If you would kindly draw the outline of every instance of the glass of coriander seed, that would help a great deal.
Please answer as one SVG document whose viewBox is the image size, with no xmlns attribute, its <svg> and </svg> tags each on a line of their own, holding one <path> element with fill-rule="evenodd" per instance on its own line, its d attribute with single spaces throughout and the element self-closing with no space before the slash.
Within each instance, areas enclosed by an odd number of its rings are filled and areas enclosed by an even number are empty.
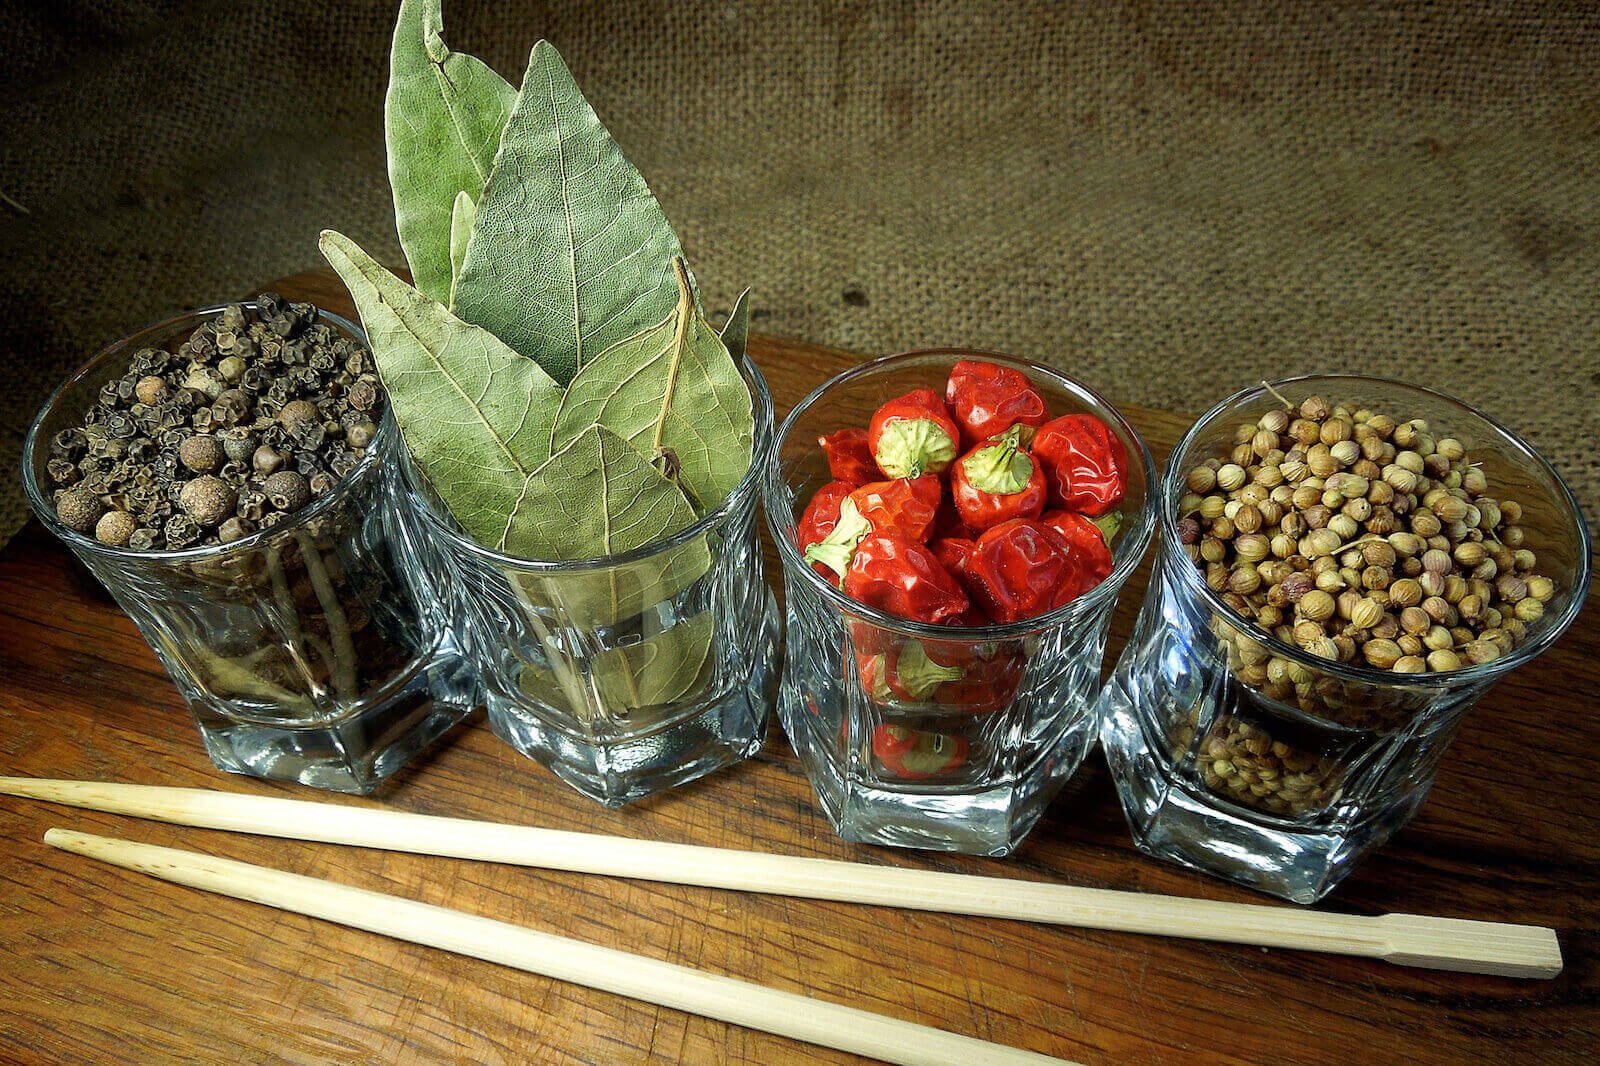
<svg viewBox="0 0 1600 1066">
<path fill-rule="evenodd" d="M 1142 850 L 1296 902 L 1319 900 L 1420 809 L 1458 722 L 1500 677 L 1537 657 L 1560 637 L 1582 609 L 1591 572 L 1591 537 L 1570 489 L 1547 461 L 1503 426 L 1466 404 L 1424 388 L 1387 379 L 1309 375 L 1242 390 L 1207 412 L 1176 446 L 1160 488 L 1160 544 L 1143 612 L 1102 696 L 1102 741 L 1136 842 Z"/>
<path fill-rule="evenodd" d="M 471 712 L 478 700 L 478 679 L 455 645 L 443 608 L 427 583 L 430 548 L 409 529 L 397 479 L 400 440 L 361 331 L 339 316 L 265 293 L 254 302 L 215 307 L 160 322 L 109 347 L 60 387 L 37 416 L 25 443 L 22 481 L 32 510 L 110 592 L 137 625 L 187 700 L 213 763 L 227 771 L 347 792 L 366 793 Z"/>
</svg>

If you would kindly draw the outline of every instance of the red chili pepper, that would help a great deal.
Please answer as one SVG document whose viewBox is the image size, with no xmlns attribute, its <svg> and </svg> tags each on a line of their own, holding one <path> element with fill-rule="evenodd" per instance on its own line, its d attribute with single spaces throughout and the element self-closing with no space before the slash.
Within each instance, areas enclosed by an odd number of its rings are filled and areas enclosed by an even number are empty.
<svg viewBox="0 0 1600 1066">
<path fill-rule="evenodd" d="M 888 481 L 876 481 L 860 486 L 850 494 L 860 514 L 868 520 L 875 531 L 890 530 L 899 532 L 914 540 L 925 542 L 932 531 L 943 494 L 940 480 L 936 475 L 926 474 L 916 478 L 900 478 Z"/>
<path fill-rule="evenodd" d="M 1103 421 L 1091 415 L 1075 414 L 1054 419 L 1039 428 L 1033 440 L 1032 451 L 1046 466 L 1052 504 L 1067 510 L 1098 517 L 1114 507 L 1125 497 L 1127 456 L 1123 443 Z"/>
<path fill-rule="evenodd" d="M 864 686 L 876 701 L 883 703 L 895 702 L 916 704 L 929 702 L 943 685 L 965 677 L 966 668 L 933 661 L 920 641 L 910 638 L 870 658 L 870 666 L 857 660 Z"/>
<path fill-rule="evenodd" d="M 946 681 L 933 692 L 932 699 L 944 711 L 955 713 L 982 714 L 1002 710 L 1012 702 L 1020 683 L 1026 658 L 1014 642 L 997 643 L 960 640 L 929 640 L 923 642 L 927 658 L 934 663 L 950 669 L 960 669 L 963 676 Z"/>
<path fill-rule="evenodd" d="M 932 389 L 918 389 L 886 402 L 876 411 L 869 425 L 868 440 L 871 453 L 878 467 L 889 477 L 916 477 L 945 470 L 956 457 L 959 431 L 939 396 Z"/>
<path fill-rule="evenodd" d="M 963 574 L 972 555 L 976 550 L 976 539 L 952 536 L 935 539 L 929 546 L 939 561 L 951 574 L 964 581 Z"/>
<path fill-rule="evenodd" d="M 844 576 L 843 591 L 856 600 L 901 618 L 930 623 L 937 623 L 961 614 L 970 607 L 970 600 L 958 583 L 925 546 L 894 532 L 873 532 L 864 537 L 857 545 Z"/>
<path fill-rule="evenodd" d="M 1102 528 L 1097 522 L 1079 513 L 1058 510 L 1044 514 L 1041 520 L 1062 535 L 1070 544 L 1082 563 L 1091 588 L 1110 575 L 1113 567 L 1113 557 Z"/>
<path fill-rule="evenodd" d="M 930 533 L 942 494 L 939 478 L 931 474 L 916 478 L 874 482 L 850 491 L 844 500 L 839 501 L 835 523 L 825 538 L 807 547 L 804 556 L 819 573 L 833 581 L 841 581 L 861 539 L 871 532 L 896 532 L 918 542 L 924 541 Z"/>
<path fill-rule="evenodd" d="M 878 468 L 868 444 L 868 432 L 863 428 L 845 428 L 827 436 L 820 436 L 818 440 L 827 460 L 833 478 L 856 487 L 881 479 L 883 475 Z"/>
<path fill-rule="evenodd" d="M 886 769 L 895 776 L 908 780 L 922 780 L 946 775 L 964 765 L 968 758 L 969 744 L 965 737 L 910 729 L 899 725 L 882 724 L 875 727 L 872 737 L 872 751 Z"/>
<path fill-rule="evenodd" d="M 1054 529 L 1035 519 L 1015 519 L 984 531 L 965 569 L 966 587 L 996 621 L 1002 624 L 1035 617 L 1068 603 L 1091 584 L 1072 545 Z"/>
<path fill-rule="evenodd" d="M 952 368 L 946 385 L 946 401 L 955 420 L 961 428 L 964 440 L 969 447 L 1005 432 L 1018 424 L 1034 427 L 1042 426 L 1050 418 L 1046 402 L 1024 373 L 1015 369 L 984 361 L 962 360 Z"/>
<path fill-rule="evenodd" d="M 796 530 L 798 546 L 804 553 L 814 545 L 824 542 L 836 527 L 840 514 L 841 503 L 851 494 L 851 486 L 841 481 L 833 481 L 821 487 L 812 497 L 802 515 Z M 823 564 L 812 563 L 813 569 L 830 581 L 837 581 L 837 576 Z"/>
<path fill-rule="evenodd" d="M 934 518 L 933 537 L 955 537 L 969 539 L 975 539 L 976 534 L 968 528 L 950 495 L 945 493 Z"/>
<path fill-rule="evenodd" d="M 1043 510 L 1047 494 L 1045 475 L 1040 465 L 1018 446 L 1019 427 L 1014 426 L 1002 435 L 971 450 L 952 466 L 950 475 L 952 496 L 965 525 L 978 532 L 1012 519 L 1037 517 Z"/>
</svg>

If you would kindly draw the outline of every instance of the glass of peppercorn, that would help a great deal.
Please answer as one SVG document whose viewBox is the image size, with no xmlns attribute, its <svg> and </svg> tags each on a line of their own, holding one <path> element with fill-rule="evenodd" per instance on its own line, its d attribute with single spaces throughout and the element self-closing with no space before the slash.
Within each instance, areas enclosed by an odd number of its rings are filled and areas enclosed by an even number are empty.
<svg viewBox="0 0 1600 1066">
<path fill-rule="evenodd" d="M 1592 543 L 1575 497 L 1547 461 L 1505 427 L 1466 404 L 1422 387 L 1385 379 L 1334 375 L 1295 378 L 1242 390 L 1207 412 L 1176 446 L 1162 481 L 1159 549 L 1141 616 L 1102 696 L 1102 743 L 1137 844 L 1145 851 L 1300 903 L 1316 902 L 1414 815 L 1426 798 L 1442 755 L 1463 715 L 1505 674 L 1537 657 L 1560 637 L 1582 609 L 1590 577 Z"/>
<path fill-rule="evenodd" d="M 25 442 L 23 482 L 32 511 L 104 585 L 139 627 L 188 702 L 210 758 L 223 770 L 353 793 L 366 793 L 465 717 L 479 701 L 476 677 L 456 647 L 448 621 L 429 583 L 431 548 L 410 530 L 397 473 L 400 442 L 360 328 L 342 318 L 268 293 L 253 302 L 208 308 L 157 323 L 110 346 L 58 389 L 38 415 Z"/>
</svg>

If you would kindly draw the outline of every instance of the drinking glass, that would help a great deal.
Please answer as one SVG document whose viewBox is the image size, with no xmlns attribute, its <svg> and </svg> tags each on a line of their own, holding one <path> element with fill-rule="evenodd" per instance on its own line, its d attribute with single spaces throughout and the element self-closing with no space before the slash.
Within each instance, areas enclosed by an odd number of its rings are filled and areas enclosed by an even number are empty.
<svg viewBox="0 0 1600 1066">
<path fill-rule="evenodd" d="M 429 575 L 440 568 L 428 544 L 413 535 L 396 473 L 401 446 L 397 428 L 386 412 L 362 459 L 335 488 L 277 524 L 231 543 L 161 552 L 112 547 L 69 529 L 57 516 L 45 476 L 52 438 L 61 430 L 80 426 L 104 384 L 124 375 L 136 351 L 173 346 L 224 309 L 217 306 L 160 322 L 109 347 L 58 389 L 35 419 L 24 446 L 23 481 L 32 512 L 96 576 L 137 625 L 183 694 L 214 764 L 225 771 L 365 794 L 469 714 L 479 698 L 473 672 L 457 647 Z M 323 311 L 317 319 L 366 344 L 358 326 Z"/>
<path fill-rule="evenodd" d="M 744 357 L 739 366 L 753 398 L 755 433 L 751 468 L 722 505 L 671 537 L 626 553 L 575 561 L 541 561 L 515 557 L 484 547 L 466 535 L 414 465 L 406 470 L 417 500 L 423 535 L 445 559 L 441 593 L 485 684 L 489 724 L 497 736 L 590 798 L 613 808 L 692 780 L 752 755 L 760 748 L 775 687 L 780 618 L 766 581 L 755 523 L 760 478 L 772 441 L 773 405 L 760 371 Z"/>
<path fill-rule="evenodd" d="M 1311 903 L 1325 895 L 1415 814 L 1426 798 L 1441 758 L 1463 716 L 1503 675 L 1530 662 L 1553 644 L 1580 612 L 1590 578 L 1592 544 L 1571 490 L 1543 458 L 1498 422 L 1458 400 L 1403 382 L 1348 376 L 1311 376 L 1244 389 L 1207 412 L 1176 446 L 1159 489 L 1160 542 L 1143 610 L 1104 693 L 1102 743 L 1137 845 L 1148 852 L 1296 902 Z M 1314 394 L 1402 419 L 1425 418 L 1436 433 L 1458 439 L 1485 472 L 1491 497 L 1520 502 L 1526 544 L 1558 591 L 1520 645 L 1499 659 L 1448 672 L 1407 674 L 1320 658 L 1265 631 L 1230 607 L 1183 550 L 1177 526 L 1187 473 L 1199 463 L 1231 452 L 1236 428 L 1282 406 L 1279 395 L 1298 401 Z"/>
<path fill-rule="evenodd" d="M 826 813 L 839 835 L 855 841 L 994 855 L 1006 855 L 1022 841 L 1055 793 L 1077 768 L 1097 735 L 1095 709 L 1109 619 L 1119 591 L 1145 551 L 1155 519 L 1147 493 L 1156 473 L 1141 437 L 1114 408 L 1084 385 L 1045 367 L 996 353 L 940 348 L 866 362 L 832 379 L 801 402 L 779 429 L 776 461 L 769 468 L 765 493 L 766 517 L 783 565 L 788 615 L 787 649 L 778 714 Z M 855 601 L 812 569 L 797 546 L 796 519 L 816 489 L 832 480 L 817 438 L 847 426 L 864 426 L 881 403 L 916 388 L 930 387 L 942 395 L 950 367 L 971 357 L 1023 371 L 1044 396 L 1053 415 L 1092 413 L 1112 428 L 1128 455 L 1127 486 L 1110 577 L 1069 604 L 1032 620 L 972 629 L 909 622 Z M 893 669 L 900 692 L 884 681 Z"/>
</svg>

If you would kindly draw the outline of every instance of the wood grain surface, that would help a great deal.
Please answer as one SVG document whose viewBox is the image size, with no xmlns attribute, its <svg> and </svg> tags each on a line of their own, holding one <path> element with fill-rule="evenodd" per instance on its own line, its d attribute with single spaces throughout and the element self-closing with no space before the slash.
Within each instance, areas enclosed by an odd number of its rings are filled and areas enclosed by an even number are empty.
<svg viewBox="0 0 1600 1066">
<path fill-rule="evenodd" d="M 1600 616 L 1593 597 L 1578 624 L 1552 652 L 1495 688 L 1465 723 L 1422 813 L 1322 906 L 1363 915 L 1397 910 L 1555 926 L 1568 961 L 1559 979 L 1535 982 L 1403 969 L 1378 962 L 633 882 L 205 832 L 0 797 L 0 1059 L 21 1061 L 256 1062 L 846 1063 L 851 1057 L 475 961 L 161 883 L 46 848 L 39 838 L 53 824 L 204 851 L 424 900 L 1087 1063 L 1582 1062 L 1600 1053 L 1600 721 Z M 834 836 L 776 724 L 764 752 L 745 764 L 618 812 L 599 808 L 494 739 L 478 717 L 367 800 L 328 797 L 431 813 L 895 865 L 1255 902 L 1264 898 L 1136 854 L 1099 755 L 1093 755 L 1015 857 L 994 860 L 851 845 Z M 181 699 L 130 622 L 35 523 L 0 554 L 0 773 L 196 786 L 316 799 L 312 790 L 222 775 L 207 760 Z M 782 411 L 857 355 L 758 336 L 750 343 Z M 278 282 L 283 294 L 349 312 L 348 300 L 329 275 L 308 273 Z M 1160 459 L 1188 422 L 1182 416 L 1127 407 Z M 1122 597 L 1112 645 L 1120 645 L 1145 584 L 1141 572 Z"/>
</svg>

